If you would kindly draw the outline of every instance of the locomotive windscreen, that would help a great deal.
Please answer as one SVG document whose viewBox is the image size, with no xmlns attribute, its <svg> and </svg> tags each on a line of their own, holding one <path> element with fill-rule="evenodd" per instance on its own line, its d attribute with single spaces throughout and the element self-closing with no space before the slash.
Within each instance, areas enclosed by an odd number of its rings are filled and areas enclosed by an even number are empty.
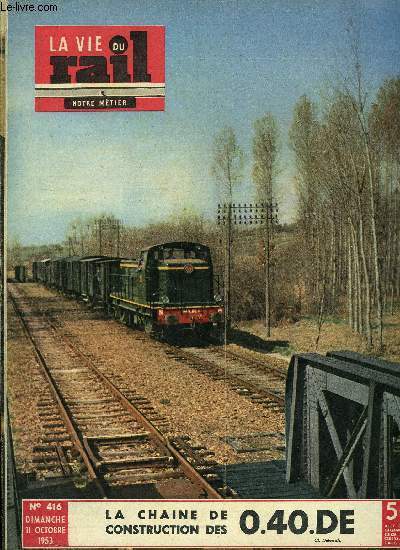
<svg viewBox="0 0 400 550">
<path fill-rule="evenodd" d="M 208 247 L 193 243 L 169 243 L 158 248 L 154 253 L 155 269 L 158 284 L 154 291 L 155 301 L 183 306 L 211 303 L 213 297 L 212 280 L 212 268 L 210 254 Z"/>
<path fill-rule="evenodd" d="M 165 293 L 169 299 L 169 303 L 174 304 L 186 305 L 191 304 L 201 304 L 210 302 L 211 298 L 211 283 L 209 270 L 196 271 L 192 273 L 188 274 L 183 271 L 170 271 L 166 272 L 166 284 Z"/>
<path fill-rule="evenodd" d="M 199 259 L 207 261 L 208 259 L 208 252 L 206 248 L 197 245 L 193 248 L 169 247 L 164 247 L 159 249 L 155 251 L 154 255 L 155 259 L 161 260 L 182 259 Z"/>
</svg>

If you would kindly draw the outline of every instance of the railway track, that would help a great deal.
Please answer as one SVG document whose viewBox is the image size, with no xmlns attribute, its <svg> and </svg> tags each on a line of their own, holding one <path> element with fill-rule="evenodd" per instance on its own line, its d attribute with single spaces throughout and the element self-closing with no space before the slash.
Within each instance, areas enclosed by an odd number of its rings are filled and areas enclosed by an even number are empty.
<svg viewBox="0 0 400 550">
<path fill-rule="evenodd" d="M 123 380 L 117 376 L 110 380 L 102 365 L 97 365 L 77 347 L 73 341 L 47 313 L 38 311 L 34 302 L 25 296 L 21 288 L 15 285 L 9 285 L 12 302 L 22 322 L 26 333 L 32 344 L 42 373 L 49 385 L 50 391 L 38 402 L 39 414 L 46 434 L 42 445 L 35 449 L 36 453 L 37 468 L 45 478 L 55 477 L 61 473 L 66 477 L 71 477 L 83 486 L 90 483 L 97 496 L 108 497 L 137 495 L 137 486 L 153 486 L 163 497 L 163 487 L 168 486 L 167 496 L 171 496 L 171 484 L 179 484 L 180 490 L 174 494 L 186 493 L 190 497 L 222 498 L 236 495 L 226 487 L 206 449 L 197 446 L 188 438 L 180 438 L 175 441 L 168 440 L 161 431 L 168 426 L 167 420 L 158 414 L 147 399 L 126 387 Z"/>
<path fill-rule="evenodd" d="M 254 359 L 228 349 L 212 345 L 208 346 L 184 347 L 167 344 L 165 351 L 168 355 L 205 374 L 216 380 L 221 380 L 228 384 L 235 392 L 274 412 L 282 413 L 284 409 L 286 372 L 261 360 Z"/>
</svg>

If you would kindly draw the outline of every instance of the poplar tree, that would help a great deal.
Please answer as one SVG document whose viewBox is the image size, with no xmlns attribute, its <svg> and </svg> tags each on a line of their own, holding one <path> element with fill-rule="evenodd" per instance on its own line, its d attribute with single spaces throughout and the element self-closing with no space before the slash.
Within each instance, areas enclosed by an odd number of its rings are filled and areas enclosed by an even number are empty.
<svg viewBox="0 0 400 550">
<path fill-rule="evenodd" d="M 226 329 L 229 330 L 231 326 L 231 291 L 232 257 L 232 205 L 233 191 L 242 178 L 243 158 L 243 153 L 237 142 L 236 136 L 234 130 L 230 127 L 224 127 L 215 137 L 214 142 L 212 163 L 211 170 L 219 186 L 219 195 L 227 205 L 226 230 L 225 238 L 226 242 L 225 281 L 224 287 L 225 299 L 225 317 Z"/>
<path fill-rule="evenodd" d="M 256 186 L 257 200 L 264 204 L 266 214 L 264 240 L 265 256 L 265 324 L 267 332 L 267 336 L 271 336 L 271 250 L 273 231 L 273 185 L 277 172 L 279 144 L 279 138 L 278 127 L 274 117 L 271 113 L 267 113 L 265 116 L 255 121 L 254 126 L 253 149 L 253 179 Z"/>
</svg>

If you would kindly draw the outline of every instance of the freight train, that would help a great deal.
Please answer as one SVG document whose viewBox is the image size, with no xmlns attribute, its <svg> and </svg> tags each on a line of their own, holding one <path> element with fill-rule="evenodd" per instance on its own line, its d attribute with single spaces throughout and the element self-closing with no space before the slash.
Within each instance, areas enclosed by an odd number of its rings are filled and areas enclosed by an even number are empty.
<svg viewBox="0 0 400 550">
<path fill-rule="evenodd" d="M 221 297 L 214 293 L 212 260 L 209 248 L 202 244 L 191 242 L 168 242 L 146 248 L 140 252 L 139 259 L 133 259 L 103 256 L 67 257 L 34 261 L 32 265 L 33 280 L 57 289 L 67 294 L 84 300 L 94 306 L 104 307 L 107 313 L 131 326 L 140 326 L 151 335 L 168 336 L 188 329 L 207 335 L 212 335 L 220 339 L 223 331 L 224 311 Z"/>
</svg>

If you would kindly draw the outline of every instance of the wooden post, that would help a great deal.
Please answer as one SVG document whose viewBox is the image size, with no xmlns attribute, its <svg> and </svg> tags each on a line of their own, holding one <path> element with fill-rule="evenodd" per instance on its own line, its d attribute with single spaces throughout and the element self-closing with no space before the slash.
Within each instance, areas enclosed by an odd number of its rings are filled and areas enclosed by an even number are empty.
<svg viewBox="0 0 400 550">
<path fill-rule="evenodd" d="M 225 297 L 225 316 L 226 320 L 225 323 L 227 332 L 231 327 L 231 285 L 232 263 L 232 204 L 230 201 L 228 204 L 227 226 L 226 259 L 226 274 Z"/>
<path fill-rule="evenodd" d="M 99 255 L 102 255 L 102 220 L 100 219 L 98 220 L 99 232 Z"/>
<path fill-rule="evenodd" d="M 117 224 L 117 257 L 119 257 L 120 251 L 120 222 L 118 219 Z"/>
<path fill-rule="evenodd" d="M 270 216 L 272 216 L 272 205 L 269 201 L 266 204 L 266 227 L 265 262 L 266 260 L 265 271 L 265 324 L 267 332 L 267 336 L 270 337 L 271 335 L 271 323 L 270 290 Z"/>
</svg>

